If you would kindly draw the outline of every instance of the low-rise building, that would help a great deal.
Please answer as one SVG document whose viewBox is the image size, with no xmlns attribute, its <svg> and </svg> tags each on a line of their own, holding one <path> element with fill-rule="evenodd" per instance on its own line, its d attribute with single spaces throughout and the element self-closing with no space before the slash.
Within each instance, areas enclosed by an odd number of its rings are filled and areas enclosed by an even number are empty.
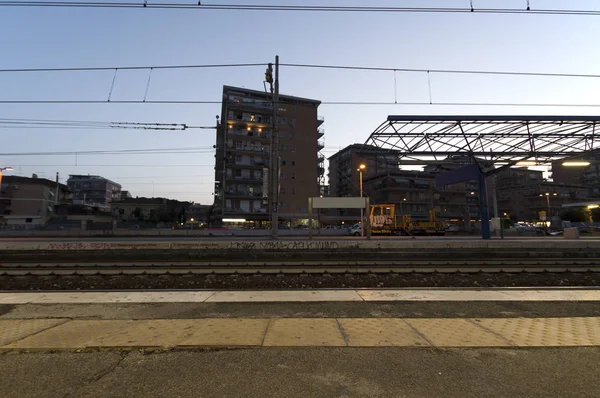
<svg viewBox="0 0 600 398">
<path fill-rule="evenodd" d="M 71 202 L 71 193 L 68 186 L 47 179 L 34 177 L 30 178 L 17 176 L 3 176 L 0 191 L 0 224 L 7 225 L 18 225 L 25 226 L 44 225 L 55 216 L 55 206 Z"/>
</svg>

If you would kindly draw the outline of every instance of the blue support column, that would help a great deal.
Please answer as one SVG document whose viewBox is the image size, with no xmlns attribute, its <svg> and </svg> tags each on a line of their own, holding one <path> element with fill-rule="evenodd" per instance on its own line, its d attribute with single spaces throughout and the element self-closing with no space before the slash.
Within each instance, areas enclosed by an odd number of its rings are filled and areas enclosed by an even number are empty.
<svg viewBox="0 0 600 398">
<path fill-rule="evenodd" d="M 490 239 L 491 236 L 490 231 L 489 215 L 487 203 L 487 193 L 485 177 L 484 173 L 480 173 L 478 178 L 479 192 L 479 211 L 481 222 L 481 234 L 483 239 Z"/>
</svg>

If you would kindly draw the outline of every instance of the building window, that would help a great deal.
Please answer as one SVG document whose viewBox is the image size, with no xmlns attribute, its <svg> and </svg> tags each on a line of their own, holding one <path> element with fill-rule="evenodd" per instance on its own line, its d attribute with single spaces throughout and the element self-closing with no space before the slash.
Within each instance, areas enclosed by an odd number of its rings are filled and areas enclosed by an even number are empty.
<svg viewBox="0 0 600 398">
<path fill-rule="evenodd" d="M 291 164 L 293 166 L 295 166 L 295 161 L 292 161 Z"/>
<path fill-rule="evenodd" d="M 286 165 L 286 161 L 284 160 L 281 161 L 281 166 L 285 166 Z"/>
</svg>

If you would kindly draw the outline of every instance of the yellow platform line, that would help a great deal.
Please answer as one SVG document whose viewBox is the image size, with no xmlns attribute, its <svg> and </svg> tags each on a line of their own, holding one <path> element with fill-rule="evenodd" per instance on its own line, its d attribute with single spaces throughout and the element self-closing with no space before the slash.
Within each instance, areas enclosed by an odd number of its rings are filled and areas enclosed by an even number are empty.
<svg viewBox="0 0 600 398">
<path fill-rule="evenodd" d="M 158 348 L 232 347 L 435 347 L 443 348 L 458 347 L 545 347 L 600 346 L 600 317 L 571 317 L 567 318 L 293 318 L 266 318 L 260 319 L 236 318 L 130 320 L 0 320 L 0 350 L 56 350 Z"/>
</svg>

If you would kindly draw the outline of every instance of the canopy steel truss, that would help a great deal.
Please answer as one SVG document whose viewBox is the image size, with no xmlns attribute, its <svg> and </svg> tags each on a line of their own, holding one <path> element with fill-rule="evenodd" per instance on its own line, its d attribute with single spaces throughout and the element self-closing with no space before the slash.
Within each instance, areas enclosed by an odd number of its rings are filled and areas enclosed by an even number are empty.
<svg viewBox="0 0 600 398">
<path fill-rule="evenodd" d="M 596 135 L 599 134 L 600 116 L 412 116 L 398 116 L 390 115 L 386 121 L 376 128 L 365 143 L 364 152 L 369 152 L 368 145 L 378 147 L 378 156 L 384 148 L 397 155 L 398 164 L 418 164 L 437 163 L 451 156 L 461 155 L 482 161 L 512 165 L 524 161 L 534 161 L 541 164 L 562 158 L 585 154 L 596 149 Z"/>
<path fill-rule="evenodd" d="M 363 156 L 376 158 L 387 163 L 394 162 L 400 165 L 418 165 L 451 163 L 456 164 L 474 163 L 478 165 L 479 205 L 482 238 L 489 239 L 490 235 L 487 202 L 486 177 L 506 168 L 527 161 L 534 165 L 545 164 L 557 159 L 589 156 L 596 152 L 595 146 L 597 127 L 600 123 L 600 116 L 405 116 L 395 116 L 391 115 L 371 134 L 360 151 Z"/>
</svg>

